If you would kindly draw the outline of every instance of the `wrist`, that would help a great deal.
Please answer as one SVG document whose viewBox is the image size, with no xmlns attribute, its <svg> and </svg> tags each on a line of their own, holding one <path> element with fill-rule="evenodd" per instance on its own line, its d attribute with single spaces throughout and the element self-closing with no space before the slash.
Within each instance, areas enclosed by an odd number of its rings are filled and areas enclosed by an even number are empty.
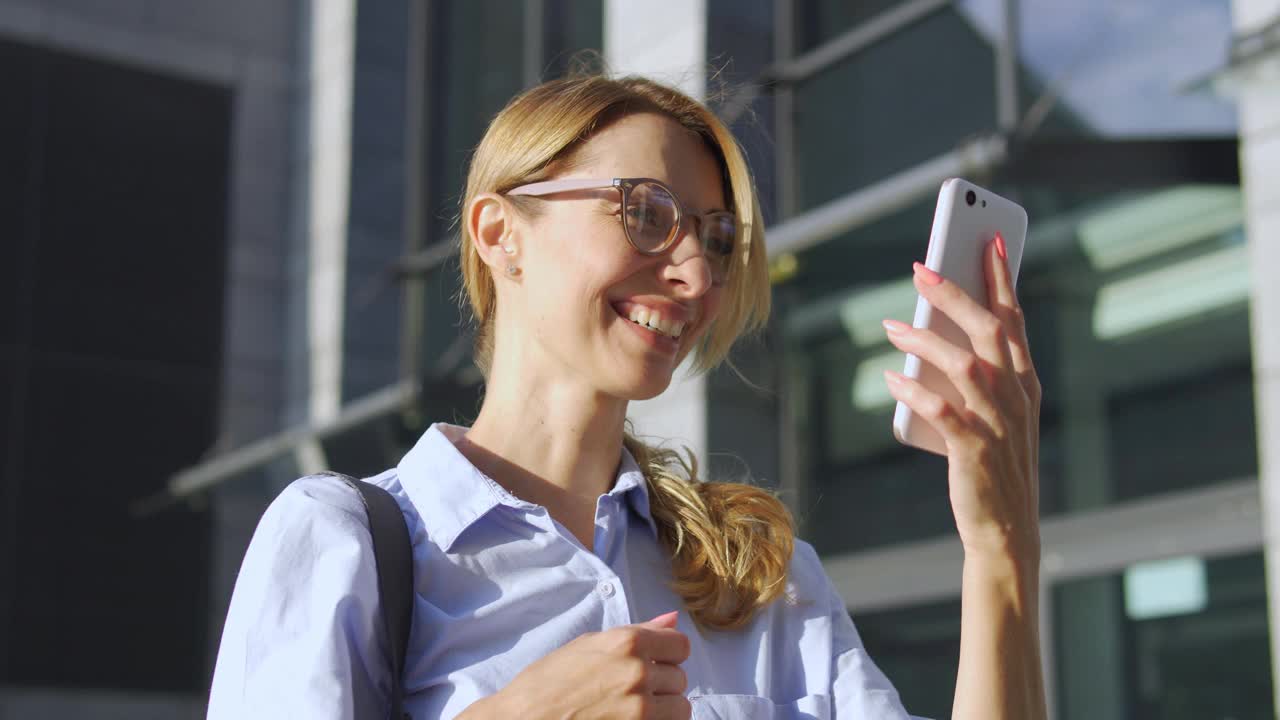
<svg viewBox="0 0 1280 720">
<path fill-rule="evenodd" d="M 1025 556 L 1004 553 L 998 554 L 966 553 L 963 569 L 963 579 L 965 590 L 974 597 L 984 598 L 983 603 L 996 603 L 1013 611 L 1014 615 L 1034 622 L 1038 606 L 1039 586 L 1039 554 L 1032 559 Z"/>
<path fill-rule="evenodd" d="M 968 535 L 962 534 L 961 539 L 966 565 L 972 564 L 982 569 L 1001 574 L 1012 572 L 1021 576 L 1029 575 L 1038 578 L 1041 553 L 1041 548 L 1038 530 L 1031 533 L 1020 533 L 1012 531 L 1004 531 L 992 528 L 984 532 L 973 532 Z"/>
</svg>

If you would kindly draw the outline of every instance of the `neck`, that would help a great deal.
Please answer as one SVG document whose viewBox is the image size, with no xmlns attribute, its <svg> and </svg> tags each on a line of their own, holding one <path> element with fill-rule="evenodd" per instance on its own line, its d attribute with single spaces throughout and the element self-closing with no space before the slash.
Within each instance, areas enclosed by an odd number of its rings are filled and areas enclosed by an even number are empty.
<svg viewBox="0 0 1280 720">
<path fill-rule="evenodd" d="M 562 378 L 531 377 L 531 372 L 519 373 L 515 367 L 500 367 L 495 359 L 480 412 L 459 448 L 480 470 L 520 498 L 551 508 L 594 508 L 597 498 L 612 487 L 620 460 L 627 402 Z"/>
</svg>

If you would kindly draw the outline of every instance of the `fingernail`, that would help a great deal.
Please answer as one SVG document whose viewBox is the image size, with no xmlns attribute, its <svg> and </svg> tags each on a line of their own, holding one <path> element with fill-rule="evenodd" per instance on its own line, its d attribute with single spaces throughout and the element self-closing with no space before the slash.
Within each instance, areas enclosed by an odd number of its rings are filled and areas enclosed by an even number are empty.
<svg viewBox="0 0 1280 720">
<path fill-rule="evenodd" d="M 939 274 L 916 261 L 913 265 L 915 273 L 925 282 L 930 285 L 937 285 L 941 283 L 943 279 Z"/>
<path fill-rule="evenodd" d="M 893 371 L 885 370 L 884 375 L 887 381 L 896 385 L 901 383 L 903 379 L 903 376 Z"/>
<path fill-rule="evenodd" d="M 668 613 L 658 616 L 649 621 L 651 623 L 665 623 L 676 619 L 680 611 L 673 611 Z"/>
<path fill-rule="evenodd" d="M 881 323 L 888 333 L 900 334 L 906 332 L 910 327 L 904 323 L 891 319 L 884 319 Z"/>
<path fill-rule="evenodd" d="M 1007 262 L 1007 252 L 1004 240 L 1000 233 L 996 233 L 994 241 L 998 256 L 1003 260 Z"/>
</svg>

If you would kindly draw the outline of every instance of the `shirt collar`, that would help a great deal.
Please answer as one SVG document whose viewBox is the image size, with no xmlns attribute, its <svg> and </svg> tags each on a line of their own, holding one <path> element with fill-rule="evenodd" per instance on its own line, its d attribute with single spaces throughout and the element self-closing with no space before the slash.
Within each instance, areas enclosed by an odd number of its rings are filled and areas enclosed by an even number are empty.
<svg viewBox="0 0 1280 720">
<path fill-rule="evenodd" d="M 500 505 L 527 510 L 536 509 L 536 505 L 519 499 L 470 463 L 454 444 L 467 428 L 435 422 L 396 466 L 399 479 L 423 520 L 428 537 L 447 553 L 466 529 Z M 646 523 L 656 537 L 658 528 L 651 515 L 647 484 L 637 462 L 624 447 L 614 485 L 608 493 L 614 497 L 625 495 L 630 506 Z"/>
<path fill-rule="evenodd" d="M 646 523 L 656 538 L 658 534 L 656 523 L 652 517 L 648 485 L 641 469 L 629 451 L 623 448 L 618 474 L 614 486 L 608 493 L 615 496 L 625 494 L 631 507 Z"/>
</svg>

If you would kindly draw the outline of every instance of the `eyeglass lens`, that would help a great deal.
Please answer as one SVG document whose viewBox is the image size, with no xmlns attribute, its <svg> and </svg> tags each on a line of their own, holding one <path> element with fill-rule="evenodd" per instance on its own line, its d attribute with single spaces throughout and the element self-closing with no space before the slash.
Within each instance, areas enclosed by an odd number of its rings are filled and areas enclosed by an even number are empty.
<svg viewBox="0 0 1280 720">
<path fill-rule="evenodd" d="M 665 248 L 677 233 L 678 204 L 671 194 L 662 186 L 655 183 L 642 182 L 630 189 L 624 215 L 627 231 L 633 243 L 644 252 L 657 252 Z M 699 230 L 705 255 L 711 267 L 713 279 L 719 284 L 727 276 L 735 242 L 735 225 L 733 217 L 728 212 L 703 217 Z"/>
</svg>

